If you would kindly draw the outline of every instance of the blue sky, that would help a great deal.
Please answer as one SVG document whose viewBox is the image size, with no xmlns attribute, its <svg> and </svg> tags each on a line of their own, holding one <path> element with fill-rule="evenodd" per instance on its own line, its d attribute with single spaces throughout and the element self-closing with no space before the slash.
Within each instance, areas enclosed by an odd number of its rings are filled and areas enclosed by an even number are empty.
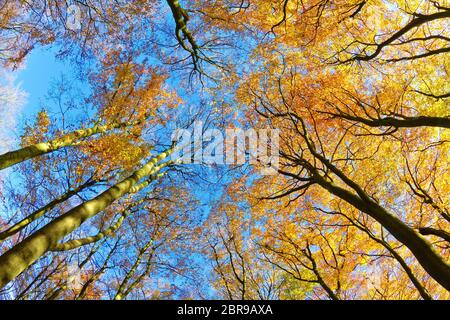
<svg viewBox="0 0 450 320">
<path fill-rule="evenodd" d="M 62 75 L 70 77 L 75 80 L 75 84 L 83 89 L 89 90 L 89 84 L 76 79 L 74 75 L 74 67 L 66 61 L 60 60 L 55 57 L 57 50 L 39 47 L 32 51 L 28 57 L 22 69 L 18 70 L 13 73 L 14 77 L 14 85 L 18 87 L 27 94 L 27 98 L 19 111 L 13 111 L 17 121 L 14 130 L 9 134 L 15 138 L 14 145 L 8 145 L 7 150 L 16 149 L 19 145 L 20 141 L 19 137 L 23 129 L 24 121 L 28 121 L 33 120 L 37 112 L 41 110 L 44 102 L 47 110 L 53 107 L 51 103 L 45 103 L 46 97 L 54 82 Z M 202 177 L 205 180 L 194 183 L 190 186 L 194 196 L 201 202 L 196 210 L 196 215 L 202 219 L 206 219 L 210 212 L 214 204 L 220 197 L 223 191 L 223 184 L 230 180 L 227 176 L 220 184 L 213 183 L 218 180 L 217 173 L 214 169 L 206 168 L 201 169 L 193 166 L 193 170 L 200 169 Z M 180 90 L 180 94 L 185 95 L 188 99 L 190 104 L 197 105 L 200 101 L 198 95 Z M 178 80 L 175 76 L 167 83 L 171 86 L 180 89 L 177 85 Z M 211 297 L 215 294 L 211 287 L 205 293 Z M 205 274 L 209 272 L 208 265 L 203 262 L 198 262 L 205 267 Z M 166 128 L 170 130 L 174 123 Z M 0 210 L 0 217 L 2 214 L 2 210 Z M 181 115 L 184 110 L 180 110 Z"/>
<path fill-rule="evenodd" d="M 40 108 L 40 103 L 45 97 L 50 87 L 53 80 L 59 75 L 67 72 L 68 64 L 55 58 L 55 52 L 50 49 L 40 47 L 33 51 L 27 59 L 25 69 L 18 71 L 18 75 L 16 81 L 21 84 L 22 89 L 26 91 L 28 95 L 27 102 L 22 111 L 23 116 L 28 117 L 36 113 Z"/>
<path fill-rule="evenodd" d="M 1 125 L 0 132 L 0 151 L 1 153 L 17 148 L 19 143 L 22 132 L 24 121 L 33 119 L 35 115 L 42 107 L 42 103 L 50 89 L 56 78 L 63 74 L 70 75 L 70 65 L 54 58 L 57 51 L 39 47 L 34 50 L 27 58 L 26 62 L 19 69 L 14 71 L 3 69 L 0 70 L 0 98 L 2 102 L 0 113 L 2 117 L 0 120 Z"/>
</svg>

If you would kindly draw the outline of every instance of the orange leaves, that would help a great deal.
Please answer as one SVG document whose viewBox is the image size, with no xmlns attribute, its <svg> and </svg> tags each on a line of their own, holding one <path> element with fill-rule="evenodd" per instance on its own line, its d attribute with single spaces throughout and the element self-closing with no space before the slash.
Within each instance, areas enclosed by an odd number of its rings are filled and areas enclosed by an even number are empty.
<svg viewBox="0 0 450 320">
<path fill-rule="evenodd" d="M 400 297 L 417 298 L 407 269 L 397 263 L 403 258 L 425 286 L 433 286 L 409 250 L 420 245 L 421 257 L 435 257 L 433 270 L 448 270 L 431 247 L 446 260 L 449 254 L 448 246 L 434 238 L 430 248 L 414 230 L 431 226 L 448 232 L 448 195 L 450 191 L 448 160 L 450 139 L 448 129 L 425 125 L 399 126 L 397 122 L 425 116 L 448 118 L 448 65 L 445 46 L 449 37 L 444 18 L 428 17 L 442 10 L 430 1 L 328 0 L 244 1 L 193 1 L 187 2 L 196 41 L 218 56 L 225 44 L 235 69 L 216 86 L 208 87 L 213 81 L 205 81 L 199 95 L 187 98 L 188 102 L 203 102 L 204 97 L 212 111 L 208 116 L 212 124 L 229 118 L 235 126 L 280 128 L 280 175 L 261 177 L 253 171 L 249 177 L 241 177 L 228 185 L 219 203 L 207 207 L 209 216 L 202 228 L 194 228 L 189 212 L 198 213 L 193 195 L 179 187 L 185 180 L 155 180 L 146 190 L 121 199 L 91 220 L 99 230 L 115 221 L 117 215 L 138 199 L 139 205 L 117 234 L 123 234 L 127 249 L 141 249 L 143 240 L 164 244 L 158 252 L 167 253 L 180 252 L 179 243 L 190 249 L 199 247 L 191 238 L 198 240 L 216 272 L 214 286 L 230 297 L 255 298 L 260 284 L 269 277 L 290 283 L 285 296 L 359 298 L 373 295 L 381 298 Z M 164 69 L 156 67 L 166 48 L 158 48 L 159 38 L 148 35 L 156 30 L 153 19 L 159 12 L 156 1 L 139 0 L 116 9 L 106 8 L 93 16 L 106 20 L 96 28 L 63 35 L 64 45 L 86 38 L 86 48 L 97 57 L 89 77 L 93 95 L 87 100 L 93 124 L 105 129 L 67 144 L 40 168 L 46 169 L 45 177 L 58 173 L 56 180 L 68 188 L 84 181 L 95 172 L 94 180 L 105 179 L 107 184 L 127 174 L 148 157 L 155 141 L 168 142 L 168 137 L 153 136 L 154 132 L 167 132 L 172 110 L 182 101 L 168 86 L 172 81 Z M 31 39 L 14 52 L 21 58 L 37 43 L 47 44 L 61 37 L 59 26 L 53 21 L 48 29 L 31 25 L 24 28 Z M 26 128 L 22 143 L 28 145 L 43 141 L 58 131 L 45 112 L 40 112 L 34 125 Z M 23 12 L 12 7 L 10 12 L 0 14 L 0 28 L 7 29 Z M 153 45 L 159 55 L 146 52 Z M 183 113 L 179 120 L 191 120 Z M 30 192 L 32 202 L 39 197 Z M 402 243 L 396 239 L 412 238 Z M 429 54 L 443 48 L 443 52 Z"/>
<path fill-rule="evenodd" d="M 153 68 L 144 60 L 143 62 L 134 62 L 131 56 L 125 56 L 118 51 L 112 51 L 107 53 L 102 62 L 101 72 L 95 73 L 91 75 L 90 80 L 93 85 L 95 94 L 91 97 L 90 101 L 98 108 L 100 118 L 107 122 L 125 122 L 142 121 L 140 127 L 146 124 L 157 123 L 162 123 L 166 120 L 159 112 L 165 108 L 171 108 L 176 107 L 179 101 L 175 93 L 166 88 L 164 85 L 167 75 L 163 74 L 160 70 Z"/>
<path fill-rule="evenodd" d="M 80 148 L 86 155 L 89 159 L 89 164 L 95 167 L 99 178 L 101 178 L 107 171 L 119 168 L 128 171 L 132 170 L 139 162 L 142 159 L 146 156 L 148 151 L 145 147 L 134 144 L 126 136 L 117 134 L 110 134 L 81 144 Z"/>
<path fill-rule="evenodd" d="M 49 130 L 50 123 L 50 119 L 46 111 L 42 110 L 43 111 L 38 112 L 34 125 L 26 127 L 25 132 L 22 137 L 22 146 L 26 146 L 34 144 L 45 141 L 47 138 L 47 134 Z"/>
<path fill-rule="evenodd" d="M 165 123 L 170 117 L 168 110 L 177 107 L 180 100 L 175 93 L 168 89 L 164 83 L 168 77 L 157 69 L 150 66 L 145 60 L 137 62 L 133 60 L 132 56 L 118 50 L 114 50 L 106 53 L 101 62 L 101 69 L 92 73 L 89 78 L 93 88 L 93 94 L 88 100 L 98 110 L 95 121 L 96 123 L 116 126 L 114 130 L 107 131 L 99 138 L 95 137 L 80 143 L 81 151 L 86 155 L 89 166 L 96 168 L 99 177 L 112 169 L 130 170 L 140 162 L 147 155 L 152 146 L 144 142 L 147 130 Z M 84 169 L 80 167 L 78 171 L 81 173 Z"/>
</svg>

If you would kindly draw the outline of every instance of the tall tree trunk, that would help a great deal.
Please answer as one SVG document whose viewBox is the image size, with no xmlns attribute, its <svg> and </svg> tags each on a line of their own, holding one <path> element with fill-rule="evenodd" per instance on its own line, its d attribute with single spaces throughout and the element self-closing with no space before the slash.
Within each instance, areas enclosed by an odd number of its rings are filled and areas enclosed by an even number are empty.
<svg viewBox="0 0 450 320">
<path fill-rule="evenodd" d="M 3 254 L 0 258 L 0 288 L 2 288 L 27 268 L 35 261 L 58 244 L 58 242 L 75 230 L 83 223 L 103 210 L 115 201 L 129 192 L 142 178 L 155 173 L 156 164 L 171 155 L 172 149 L 168 149 L 150 160 L 150 161 L 127 178 L 118 183 L 94 198 L 75 207 L 46 225 Z"/>
<path fill-rule="evenodd" d="M 142 259 L 147 251 L 153 244 L 153 239 L 150 239 L 139 252 L 139 254 L 134 263 L 132 267 L 123 280 L 119 286 L 119 287 L 113 300 L 121 300 L 127 297 L 134 288 L 150 271 L 152 256 L 153 258 L 154 248 L 151 248 L 150 257 L 147 259 L 145 271 L 139 276 L 137 280 L 133 281 L 129 286 L 128 284 L 130 280 L 136 272 L 138 267 L 141 263 Z"/>
<path fill-rule="evenodd" d="M 0 155 L 0 170 L 4 169 L 35 157 L 50 153 L 64 147 L 73 145 L 80 140 L 88 137 L 114 129 L 125 127 L 140 123 L 140 121 L 134 121 L 136 122 L 120 123 L 114 123 L 106 125 L 96 125 L 90 128 L 77 130 L 64 135 L 62 137 L 54 139 L 50 141 L 35 144 L 13 151 Z"/>
<path fill-rule="evenodd" d="M 366 213 L 377 221 L 393 235 L 397 240 L 406 245 L 429 275 L 445 288 L 450 291 L 450 265 L 432 248 L 430 243 L 419 234 L 395 216 L 390 213 L 374 201 L 367 198 L 363 199 L 349 191 L 334 184 L 317 175 L 316 174 L 317 183 L 333 194 L 349 203 L 362 212 Z"/>
<path fill-rule="evenodd" d="M 37 210 L 12 226 L 5 230 L 0 233 L 0 242 L 5 240 L 17 233 L 34 221 L 35 221 L 51 210 L 57 205 L 62 203 L 73 196 L 96 183 L 95 181 L 89 181 L 74 189 L 67 192 L 56 199 L 53 200 L 41 208 Z"/>
</svg>

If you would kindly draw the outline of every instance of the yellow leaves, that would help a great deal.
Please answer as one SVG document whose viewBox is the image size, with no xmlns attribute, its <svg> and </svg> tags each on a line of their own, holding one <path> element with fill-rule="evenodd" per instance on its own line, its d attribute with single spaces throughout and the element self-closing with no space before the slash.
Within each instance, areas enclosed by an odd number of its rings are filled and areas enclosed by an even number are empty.
<svg viewBox="0 0 450 320">
<path fill-rule="evenodd" d="M 298 231 L 297 230 L 298 226 L 295 224 L 291 222 L 292 223 L 287 223 L 287 224 L 284 229 L 284 232 L 287 237 L 294 240 L 297 239 L 298 235 Z"/>
<path fill-rule="evenodd" d="M 102 61 L 102 67 L 100 72 L 93 73 L 89 78 L 94 88 L 94 93 L 90 100 L 99 110 L 98 116 L 106 122 L 127 122 L 140 121 L 138 128 L 135 132 L 139 134 L 141 129 L 152 124 L 164 124 L 169 118 L 163 110 L 177 107 L 181 101 L 175 92 L 165 86 L 167 75 L 156 68 L 151 67 L 145 60 L 141 62 L 136 62 L 131 55 L 125 55 L 119 51 L 111 51 L 106 54 Z"/>
<path fill-rule="evenodd" d="M 143 146 L 138 145 L 131 143 L 127 136 L 116 134 L 110 134 L 81 144 L 80 148 L 86 155 L 89 159 L 90 164 L 97 169 L 97 174 L 100 179 L 106 172 L 117 168 L 128 171 L 132 170 L 147 154 L 148 150 Z"/>
<path fill-rule="evenodd" d="M 194 204 L 190 196 L 175 187 L 163 186 L 170 201 L 150 200 L 140 207 L 142 213 L 129 226 L 145 229 L 141 233 L 170 241 L 184 237 L 187 231 L 203 235 L 208 245 L 217 245 L 218 253 L 202 249 L 223 264 L 217 267 L 227 275 L 214 284 L 222 288 L 229 279 L 236 291 L 240 282 L 234 279 L 230 256 L 253 269 L 267 273 L 273 266 L 266 261 L 266 254 L 285 267 L 296 266 L 299 277 L 312 281 L 319 271 L 325 282 L 344 291 L 360 290 L 361 278 L 352 274 L 360 266 L 359 273 L 380 264 L 379 273 L 385 277 L 377 285 L 391 297 L 409 281 L 403 272 L 396 282 L 392 280 L 394 265 L 381 245 L 369 236 L 380 237 L 396 248 L 400 243 L 383 233 L 378 223 L 349 204 L 316 184 L 289 194 L 285 192 L 314 180 L 318 175 L 361 198 L 361 192 L 344 181 L 340 173 L 359 186 L 367 195 L 412 226 L 442 224 L 436 207 L 448 208 L 450 187 L 448 160 L 449 130 L 422 128 L 392 129 L 390 124 L 378 127 L 361 120 L 384 120 L 388 117 L 404 118 L 424 115 L 449 116 L 448 100 L 435 97 L 449 92 L 448 77 L 449 61 L 444 54 L 400 63 L 386 63 L 386 59 L 409 56 L 442 47 L 446 40 L 419 42 L 411 39 L 437 33 L 447 35 L 442 22 L 434 22 L 415 29 L 383 47 L 377 47 L 412 19 L 411 10 L 427 14 L 435 11 L 428 1 L 411 1 L 354 0 L 252 1 L 244 8 L 230 8 L 228 1 L 212 1 L 197 1 L 193 4 L 206 30 L 221 36 L 222 30 L 243 31 L 237 43 L 252 51 L 249 62 L 217 86 L 221 90 L 203 89 L 218 99 L 209 103 L 216 116 L 225 111 L 240 123 L 256 127 L 268 124 L 281 129 L 281 149 L 284 156 L 282 165 L 287 177 L 279 176 L 243 178 L 231 183 L 219 203 L 213 207 L 203 229 L 184 230 L 171 224 L 182 212 L 192 210 Z M 165 124 L 171 118 L 166 111 L 183 102 L 167 85 L 167 75 L 139 54 L 131 53 L 120 48 L 102 52 L 102 60 L 90 77 L 93 95 L 89 100 L 97 112 L 94 121 L 100 124 L 131 124 L 83 140 L 76 148 L 67 148 L 82 160 L 69 170 L 81 182 L 95 170 L 97 179 L 128 173 L 148 155 L 149 148 L 144 139 L 148 128 Z M 42 141 L 50 132 L 51 122 L 46 112 L 40 112 L 34 125 L 26 129 L 22 142 L 27 145 Z M 305 297 L 320 290 L 311 285 L 299 285 L 298 280 L 288 277 L 290 297 Z M 97 224 L 112 221 L 117 210 L 132 202 L 132 197 L 103 213 Z M 45 44 L 55 40 L 54 33 L 31 29 L 30 37 Z M 146 0 L 139 0 L 123 9 L 130 14 L 138 14 L 138 6 L 153 7 Z M 7 26 L 18 12 L 0 13 L 0 27 Z M 341 59 L 376 56 L 352 63 L 338 64 Z M 228 94 L 220 97 L 224 92 L 231 93 L 241 108 L 234 107 Z M 111 9 L 105 9 L 109 17 L 124 18 Z M 410 260 L 411 254 L 402 247 L 399 252 Z M 164 250 L 175 250 L 176 243 L 172 242 Z M 106 27 L 110 33 L 116 30 L 112 24 Z M 401 297 L 416 297 L 405 291 Z M 261 117 L 256 108 L 270 118 Z M 326 165 L 328 160 L 336 170 Z"/>
<path fill-rule="evenodd" d="M 33 126 L 27 126 L 24 133 L 22 137 L 22 145 L 25 146 L 31 145 L 45 141 L 47 137 L 46 136 L 49 130 L 50 123 L 50 119 L 47 112 L 44 109 L 37 114 L 35 122 Z"/>
<path fill-rule="evenodd" d="M 47 131 L 48 129 L 49 123 L 50 125 L 50 120 L 46 111 L 40 111 L 38 114 L 38 119 L 37 124 L 38 126 L 43 128 L 43 130 Z"/>
</svg>

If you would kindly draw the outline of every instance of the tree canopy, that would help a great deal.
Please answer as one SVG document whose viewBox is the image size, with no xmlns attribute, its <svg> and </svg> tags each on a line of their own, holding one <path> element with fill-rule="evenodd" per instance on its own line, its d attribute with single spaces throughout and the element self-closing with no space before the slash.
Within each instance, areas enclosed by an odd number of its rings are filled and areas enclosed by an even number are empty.
<svg viewBox="0 0 450 320">
<path fill-rule="evenodd" d="M 149 299 L 182 298 L 265 299 L 450 299 L 450 89 L 449 80 L 450 7 L 447 1 L 335 0 L 235 0 L 37 1 L 6 0 L 0 4 L 0 62 L 4 71 L 13 74 L 27 68 L 28 61 L 39 49 L 68 66 L 29 117 L 21 117 L 21 110 L 11 111 L 18 136 L 0 155 L 0 299 Z M 280 134 L 273 152 L 280 161 L 272 174 L 262 174 L 263 160 L 211 165 L 206 160 L 192 164 L 175 157 L 180 146 L 173 140 L 175 129 L 194 130 L 201 121 L 205 132 L 225 132 L 230 129 L 271 130 Z M 11 85 L 0 83 L 0 111 L 5 114 L 22 98 Z M 203 143 L 193 145 L 195 161 L 210 140 L 204 137 Z M 246 150 L 245 159 L 250 160 L 253 151 Z"/>
</svg>

